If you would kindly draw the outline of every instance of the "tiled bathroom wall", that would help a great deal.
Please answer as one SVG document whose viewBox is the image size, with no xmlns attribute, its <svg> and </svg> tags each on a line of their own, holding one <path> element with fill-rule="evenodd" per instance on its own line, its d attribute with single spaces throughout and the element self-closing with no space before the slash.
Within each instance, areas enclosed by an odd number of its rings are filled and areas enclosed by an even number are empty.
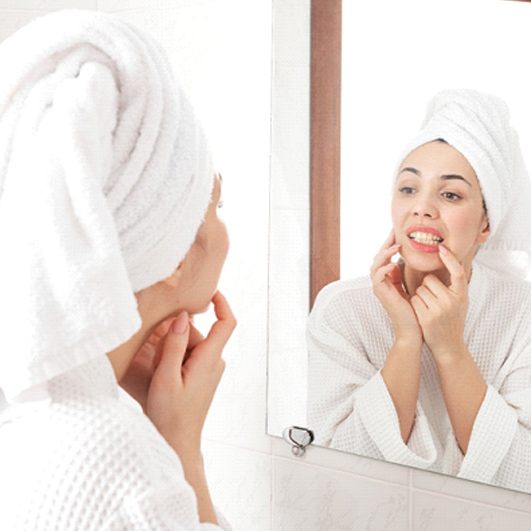
<svg viewBox="0 0 531 531">
<path fill-rule="evenodd" d="M 307 277 L 307 244 L 303 241 L 284 246 L 282 253 L 278 252 L 281 232 L 303 234 L 307 218 L 308 94 L 303 90 L 309 74 L 308 33 L 310 0 L 233 0 L 48 0 L 0 0 L 0 36 L 1 40 L 27 21 L 49 10 L 77 7 L 114 12 L 153 33 L 168 50 L 177 74 L 189 92 L 212 140 L 216 160 L 223 177 L 224 214 L 231 238 L 231 249 L 221 283 L 240 322 L 225 352 L 227 367 L 207 421 L 203 449 L 213 498 L 232 523 L 235 531 L 338 531 L 345 530 L 438 531 L 531 531 L 531 496 L 312 446 L 301 459 L 293 456 L 284 440 L 266 435 L 266 390 L 268 327 L 274 325 L 275 316 L 268 314 L 268 306 L 281 309 L 288 292 L 295 301 L 305 296 L 301 290 L 290 285 L 283 273 L 283 263 L 299 276 Z M 281 350 L 289 364 L 290 344 L 279 341 L 270 347 Z M 271 102 L 279 110 L 271 127 L 269 114 Z M 271 44 L 278 52 L 276 64 L 270 61 Z M 278 326 L 285 326 L 290 313 L 286 308 Z M 270 203 L 270 166 L 272 171 L 272 194 Z M 269 217 L 273 230 L 269 238 Z M 270 160 L 270 144 L 275 154 Z"/>
</svg>

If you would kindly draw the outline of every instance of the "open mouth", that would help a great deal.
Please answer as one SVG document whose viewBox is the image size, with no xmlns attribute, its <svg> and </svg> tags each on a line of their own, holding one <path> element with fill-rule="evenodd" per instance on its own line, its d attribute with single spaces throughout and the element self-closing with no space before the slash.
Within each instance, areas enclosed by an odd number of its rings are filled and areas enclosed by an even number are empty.
<svg viewBox="0 0 531 531">
<path fill-rule="evenodd" d="M 410 239 L 415 241 L 424 245 L 430 245 L 435 246 L 443 242 L 444 240 L 443 238 L 432 233 L 425 232 L 419 231 L 414 231 L 407 235 Z"/>
</svg>

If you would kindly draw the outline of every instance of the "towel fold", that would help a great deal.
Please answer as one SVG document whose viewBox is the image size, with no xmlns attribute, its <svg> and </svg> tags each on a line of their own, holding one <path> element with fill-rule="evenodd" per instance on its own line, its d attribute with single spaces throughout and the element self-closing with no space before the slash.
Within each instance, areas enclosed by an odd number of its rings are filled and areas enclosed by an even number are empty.
<svg viewBox="0 0 531 531">
<path fill-rule="evenodd" d="M 475 260 L 502 273 L 531 280 L 531 182 L 523 159 L 517 132 L 510 126 L 510 115 L 508 106 L 500 97 L 470 89 L 447 89 L 439 92 L 430 100 L 420 131 L 407 145 L 394 172 L 395 177 L 402 161 L 414 148 L 441 137 L 455 148 L 465 157 L 476 173 L 487 208 L 490 228 L 489 238 L 478 250 Z"/>
<path fill-rule="evenodd" d="M 167 58 L 155 40 L 115 16 L 94 11 L 66 10 L 46 14 L 17 31 L 0 45 L 0 249 L 0 387 L 8 401 L 16 401 L 25 390 L 44 385 L 51 378 L 110 351 L 127 340 L 140 328 L 141 322 L 134 293 L 169 276 L 188 252 L 207 209 L 213 185 L 213 171 L 205 137 L 181 88 L 174 79 Z"/>
</svg>

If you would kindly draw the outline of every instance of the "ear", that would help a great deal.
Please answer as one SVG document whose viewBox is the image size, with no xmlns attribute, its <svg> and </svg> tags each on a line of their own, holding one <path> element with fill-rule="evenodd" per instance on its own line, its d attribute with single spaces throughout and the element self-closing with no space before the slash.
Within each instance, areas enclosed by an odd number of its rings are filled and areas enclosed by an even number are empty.
<svg viewBox="0 0 531 531">
<path fill-rule="evenodd" d="M 483 228 L 478 236 L 478 243 L 483 243 L 487 240 L 490 235 L 490 225 L 487 217 L 484 213 L 482 221 Z"/>
</svg>

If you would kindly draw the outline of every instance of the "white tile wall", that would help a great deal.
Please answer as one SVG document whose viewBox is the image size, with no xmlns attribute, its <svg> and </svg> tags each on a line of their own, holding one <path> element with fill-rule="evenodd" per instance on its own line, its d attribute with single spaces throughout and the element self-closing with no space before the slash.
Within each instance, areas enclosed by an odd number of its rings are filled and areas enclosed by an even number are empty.
<svg viewBox="0 0 531 531">
<path fill-rule="evenodd" d="M 36 11 L 41 11 L 45 12 L 60 9 L 97 9 L 97 0 L 0 0 L 0 10 L 17 11 L 19 12 L 27 10 Z"/>
<path fill-rule="evenodd" d="M 414 531 L 446 531 L 450 530 L 477 531 L 517 531 L 525 531 L 531 529 L 531 515 L 527 512 L 522 512 L 503 510 L 481 503 L 467 502 L 454 498 L 433 495 L 420 491 L 412 493 L 413 498 L 411 520 Z"/>
<path fill-rule="evenodd" d="M 229 138 L 223 146 L 223 167 L 234 173 L 234 181 L 224 187 L 226 205 L 231 205 L 230 227 L 233 237 L 232 257 L 224 277 L 225 291 L 231 295 L 239 318 L 239 327 L 226 354 L 227 368 L 207 422 L 204 445 L 206 469 L 215 501 L 231 521 L 236 531 L 338 531 L 343 530 L 442 531 L 531 530 L 531 496 L 459 480 L 321 448 L 309 448 L 304 457 L 293 457 L 282 440 L 265 435 L 266 401 L 266 336 L 268 292 L 268 161 L 257 147 L 269 141 L 269 123 L 263 121 L 265 98 L 254 106 L 243 97 L 251 88 L 245 83 L 268 84 L 268 62 L 263 59 L 265 76 L 247 79 L 245 52 L 250 54 L 252 39 L 267 36 L 260 24 L 271 24 L 264 11 L 264 0 L 108 0 L 96 2 L 68 1 L 0 0 L 0 38 L 4 38 L 25 22 L 43 11 L 64 7 L 88 7 L 114 11 L 154 32 L 169 50 L 177 65 L 189 53 L 188 68 L 183 68 L 186 82 L 200 90 L 205 75 L 215 72 L 210 78 L 233 89 L 232 101 L 229 90 L 210 93 L 212 107 L 203 111 L 219 145 L 226 112 L 241 125 L 241 135 L 232 146 Z M 276 69 L 284 79 L 302 80 L 308 66 L 307 43 L 304 36 L 309 22 L 308 10 L 309 0 L 274 0 L 275 46 L 282 49 Z M 283 125 L 282 138 L 306 152 L 307 120 L 300 104 L 299 119 Z M 305 182 L 305 162 L 299 159 L 290 172 L 286 150 L 272 178 L 288 179 L 293 175 L 301 185 Z M 303 223 L 309 213 L 300 205 L 286 203 L 292 193 L 286 182 L 287 192 L 271 214 L 285 211 L 293 220 L 294 212 L 300 213 L 297 223 Z M 249 241 L 255 241 L 260 251 L 248 251 Z M 304 246 L 293 246 L 301 256 Z M 208 40 L 208 35 L 215 35 L 215 45 Z"/>
<path fill-rule="evenodd" d="M 400 486 L 314 465 L 308 465 L 280 457 L 273 457 L 273 490 L 274 496 L 273 527 L 275 531 L 293 531 L 297 530 L 314 531 L 328 530 L 332 531 L 369 530 L 373 531 L 407 529 L 408 523 L 408 491 L 406 487 Z"/>
</svg>

